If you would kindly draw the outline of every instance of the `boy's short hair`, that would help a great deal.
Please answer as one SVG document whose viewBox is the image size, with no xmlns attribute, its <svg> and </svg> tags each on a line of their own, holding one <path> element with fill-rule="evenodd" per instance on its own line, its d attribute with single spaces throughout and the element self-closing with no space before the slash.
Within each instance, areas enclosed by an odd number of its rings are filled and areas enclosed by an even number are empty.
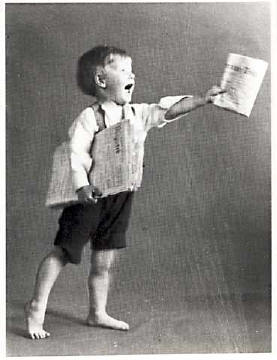
<svg viewBox="0 0 277 360">
<path fill-rule="evenodd" d="M 95 74 L 98 66 L 105 66 L 109 56 L 112 55 L 128 56 L 125 50 L 119 48 L 108 46 L 103 46 L 99 45 L 101 46 L 97 46 L 86 52 L 80 57 L 78 61 L 77 74 L 77 82 L 80 89 L 87 95 L 95 96 L 96 94 Z"/>
</svg>

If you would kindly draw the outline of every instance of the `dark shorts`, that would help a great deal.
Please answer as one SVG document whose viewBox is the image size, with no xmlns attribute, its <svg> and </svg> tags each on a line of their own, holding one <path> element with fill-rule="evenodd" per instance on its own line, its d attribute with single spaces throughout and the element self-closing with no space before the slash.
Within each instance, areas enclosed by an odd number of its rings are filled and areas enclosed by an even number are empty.
<svg viewBox="0 0 277 360">
<path fill-rule="evenodd" d="M 69 261 L 76 264 L 80 263 L 83 249 L 87 242 L 91 240 L 91 248 L 94 250 L 117 249 L 126 247 L 126 231 L 128 226 L 133 196 L 133 192 L 125 192 L 109 196 L 100 200 L 95 204 L 78 204 L 69 206 L 64 209 L 59 220 L 59 227 L 54 244 L 62 247 L 68 257 Z"/>
</svg>

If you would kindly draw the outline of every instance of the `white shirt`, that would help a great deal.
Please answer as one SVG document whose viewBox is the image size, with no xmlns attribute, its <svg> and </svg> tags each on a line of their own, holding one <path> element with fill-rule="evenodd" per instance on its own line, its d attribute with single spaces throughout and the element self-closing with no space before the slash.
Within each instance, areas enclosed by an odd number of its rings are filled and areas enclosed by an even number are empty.
<svg viewBox="0 0 277 360">
<path fill-rule="evenodd" d="M 92 164 L 92 159 L 90 154 L 92 142 L 95 134 L 99 130 L 92 107 L 88 107 L 82 111 L 78 117 L 75 120 L 69 130 L 70 146 L 71 155 L 70 155 L 72 175 L 73 185 L 75 190 L 86 185 L 89 185 L 88 174 Z M 105 114 L 105 119 L 104 119 L 106 127 L 109 127 L 119 122 L 124 118 L 130 119 L 133 123 L 137 130 L 137 134 L 145 139 L 148 132 L 152 127 L 156 127 L 161 128 L 169 122 L 176 120 L 177 118 L 170 120 L 165 120 L 164 115 L 169 107 L 182 98 L 191 96 L 181 95 L 183 96 L 174 96 L 162 98 L 159 104 L 133 104 L 122 107 L 113 102 L 104 102 L 101 106 Z M 135 111 L 135 117 L 131 108 L 132 106 Z M 123 116 L 123 111 L 125 112 Z"/>
</svg>

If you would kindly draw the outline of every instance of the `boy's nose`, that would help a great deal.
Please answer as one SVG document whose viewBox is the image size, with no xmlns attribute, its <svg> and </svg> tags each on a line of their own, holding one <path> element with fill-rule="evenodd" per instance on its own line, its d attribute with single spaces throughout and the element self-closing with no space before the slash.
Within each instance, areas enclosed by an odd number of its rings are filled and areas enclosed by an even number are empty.
<svg viewBox="0 0 277 360">
<path fill-rule="evenodd" d="M 135 74 L 133 73 L 131 73 L 130 76 L 131 79 L 135 79 Z"/>
</svg>

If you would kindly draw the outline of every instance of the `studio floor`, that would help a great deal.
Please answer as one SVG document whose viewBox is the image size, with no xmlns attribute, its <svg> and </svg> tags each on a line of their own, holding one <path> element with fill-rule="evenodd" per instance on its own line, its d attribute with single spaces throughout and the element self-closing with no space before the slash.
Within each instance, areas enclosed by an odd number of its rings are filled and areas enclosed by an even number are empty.
<svg viewBox="0 0 277 360">
<path fill-rule="evenodd" d="M 245 297 L 228 299 L 218 298 L 190 298 L 184 299 L 182 308 L 173 302 L 165 302 L 159 298 L 155 303 L 146 299 L 137 299 L 137 303 L 134 308 L 134 300 L 118 306 L 112 303 L 108 312 L 130 323 L 130 330 L 126 332 L 86 326 L 85 321 L 87 310 L 85 305 L 76 301 L 71 305 L 62 306 L 52 301 L 47 312 L 45 327 L 51 334 L 49 338 L 42 340 L 32 340 L 28 338 L 25 329 L 23 311 L 23 301 L 10 301 L 7 306 L 7 356 L 36 356 L 89 355 L 163 354 L 214 353 L 265 353 L 271 351 L 271 305 L 268 299 Z"/>
</svg>

